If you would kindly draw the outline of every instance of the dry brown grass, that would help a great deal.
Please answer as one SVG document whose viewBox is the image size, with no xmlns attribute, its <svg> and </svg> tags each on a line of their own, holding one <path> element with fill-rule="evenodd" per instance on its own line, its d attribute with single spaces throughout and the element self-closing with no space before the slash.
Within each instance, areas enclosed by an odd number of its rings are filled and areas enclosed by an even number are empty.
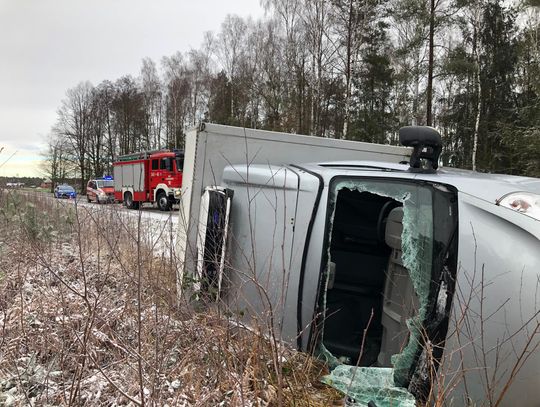
<svg viewBox="0 0 540 407">
<path fill-rule="evenodd" d="M 140 220 L 128 221 L 113 210 L 104 215 L 81 207 L 65 206 L 51 200 L 16 196 L 2 192 L 0 196 L 0 273 L 0 405 L 78 405 L 267 406 L 278 405 L 278 383 L 282 383 L 283 406 L 326 406 L 343 404 L 343 395 L 319 382 L 320 375 L 327 373 L 325 366 L 307 355 L 280 346 L 282 372 L 276 372 L 272 360 L 272 343 L 259 334 L 233 324 L 217 310 L 196 311 L 189 305 L 175 303 L 175 274 L 178 266 L 170 256 L 157 256 L 143 235 Z"/>
</svg>

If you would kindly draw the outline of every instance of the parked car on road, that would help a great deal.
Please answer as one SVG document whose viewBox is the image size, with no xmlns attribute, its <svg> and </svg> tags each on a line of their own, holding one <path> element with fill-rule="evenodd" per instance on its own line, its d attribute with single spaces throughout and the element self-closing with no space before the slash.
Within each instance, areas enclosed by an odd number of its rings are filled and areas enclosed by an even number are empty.
<svg viewBox="0 0 540 407">
<path fill-rule="evenodd" d="M 56 198 L 75 199 L 77 194 L 76 193 L 75 189 L 71 186 L 66 184 L 61 184 L 56 187 L 54 191 L 54 197 Z"/>
<path fill-rule="evenodd" d="M 112 177 L 105 177 L 93 179 L 88 181 L 86 193 L 88 202 L 105 203 L 113 203 L 115 199 L 114 196 L 114 182 Z"/>
</svg>

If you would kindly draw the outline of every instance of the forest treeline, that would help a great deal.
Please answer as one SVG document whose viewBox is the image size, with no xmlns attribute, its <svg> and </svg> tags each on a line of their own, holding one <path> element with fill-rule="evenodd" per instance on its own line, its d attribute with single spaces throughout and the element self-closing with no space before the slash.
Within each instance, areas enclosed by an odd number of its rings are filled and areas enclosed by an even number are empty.
<svg viewBox="0 0 540 407">
<path fill-rule="evenodd" d="M 431 125 L 441 132 L 444 144 L 441 158 L 444 165 L 494 172 L 540 176 L 540 1 L 456 0 L 261 0 L 266 12 L 264 18 L 255 21 L 232 15 L 226 17 L 217 33 L 205 33 L 203 44 L 199 48 L 163 57 L 159 64 L 148 58 L 143 59 L 139 75 L 104 81 L 95 85 L 85 81 L 68 90 L 58 110 L 58 119 L 49 137 L 46 170 L 52 181 L 76 175 L 84 183 L 90 177 L 110 173 L 113 160 L 118 155 L 141 150 L 163 148 L 182 148 L 186 130 L 203 120 L 223 124 L 371 142 L 397 144 L 397 130 L 406 124 Z"/>
</svg>

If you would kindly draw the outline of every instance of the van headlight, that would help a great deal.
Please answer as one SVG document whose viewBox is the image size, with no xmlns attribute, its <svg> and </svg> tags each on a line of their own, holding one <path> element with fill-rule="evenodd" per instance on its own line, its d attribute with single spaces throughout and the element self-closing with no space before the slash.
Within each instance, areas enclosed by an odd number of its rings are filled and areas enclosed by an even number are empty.
<svg viewBox="0 0 540 407">
<path fill-rule="evenodd" d="M 511 209 L 524 214 L 533 218 L 540 221 L 540 195 L 527 192 L 515 192 L 506 195 L 502 197 L 497 201 L 497 205 Z"/>
</svg>

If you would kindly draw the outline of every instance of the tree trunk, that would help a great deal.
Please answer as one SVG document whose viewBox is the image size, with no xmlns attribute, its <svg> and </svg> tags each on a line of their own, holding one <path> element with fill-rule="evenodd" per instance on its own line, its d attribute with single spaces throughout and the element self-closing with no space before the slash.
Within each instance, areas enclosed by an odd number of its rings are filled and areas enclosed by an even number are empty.
<svg viewBox="0 0 540 407">
<path fill-rule="evenodd" d="M 435 0 L 431 0 L 430 14 L 429 31 L 429 50 L 428 73 L 426 95 L 426 126 L 433 126 L 432 109 L 433 87 L 434 56 L 434 45 L 435 23 Z"/>
<path fill-rule="evenodd" d="M 347 28 L 347 41 L 345 75 L 345 81 L 346 89 L 345 93 L 344 110 L 344 114 L 343 133 L 342 138 L 347 138 L 350 110 L 351 84 L 351 72 L 353 40 L 353 0 L 349 0 L 349 12 Z"/>
<path fill-rule="evenodd" d="M 473 137 L 472 162 L 472 170 L 475 171 L 478 169 L 476 164 L 477 158 L 478 140 L 481 117 L 482 97 L 482 91 L 480 71 L 479 46 L 478 41 L 478 32 L 477 27 L 478 21 L 475 21 L 473 44 L 473 51 L 475 59 L 476 70 L 475 75 L 476 86 L 477 96 L 477 108 L 474 132 Z"/>
</svg>

